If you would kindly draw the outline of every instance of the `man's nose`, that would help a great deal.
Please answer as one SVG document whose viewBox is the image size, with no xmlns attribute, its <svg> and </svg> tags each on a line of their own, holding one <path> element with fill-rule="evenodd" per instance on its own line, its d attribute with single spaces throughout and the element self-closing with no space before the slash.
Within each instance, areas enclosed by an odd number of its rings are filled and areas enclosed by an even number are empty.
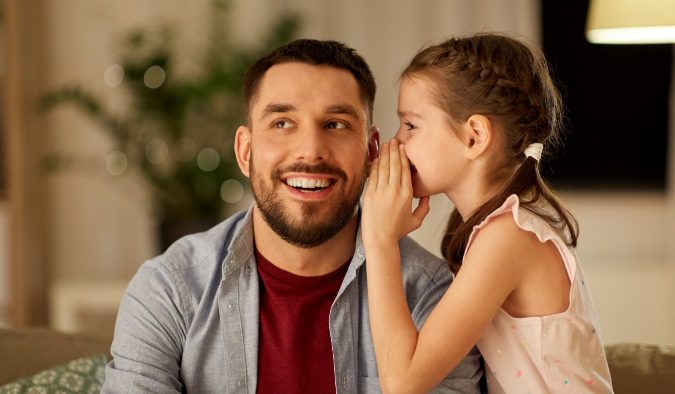
<svg viewBox="0 0 675 394">
<path fill-rule="evenodd" d="M 296 152 L 296 159 L 308 162 L 313 162 L 328 160 L 329 154 L 328 137 L 322 129 L 318 127 L 304 130 L 298 137 Z"/>
</svg>

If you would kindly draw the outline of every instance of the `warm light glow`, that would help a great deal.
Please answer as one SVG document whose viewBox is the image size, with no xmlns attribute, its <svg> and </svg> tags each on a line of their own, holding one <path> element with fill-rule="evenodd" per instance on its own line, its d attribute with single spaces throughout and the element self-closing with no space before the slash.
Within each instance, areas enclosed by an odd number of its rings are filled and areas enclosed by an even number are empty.
<svg viewBox="0 0 675 394">
<path fill-rule="evenodd" d="M 238 180 L 234 179 L 228 179 L 222 183 L 220 190 L 220 194 L 222 199 L 227 203 L 237 203 L 243 198 L 244 194 L 244 189 L 242 184 Z"/>
<path fill-rule="evenodd" d="M 107 86 L 111 87 L 115 87 L 119 86 L 122 82 L 124 78 L 124 69 L 118 64 L 112 64 L 105 69 L 104 76 L 104 82 Z"/>
<path fill-rule="evenodd" d="M 161 164 L 167 159 L 169 150 L 167 144 L 163 140 L 155 138 L 150 141 L 146 146 L 145 152 L 147 160 L 151 163 L 156 164 Z"/>
<path fill-rule="evenodd" d="M 156 89 L 160 87 L 165 81 L 166 75 L 165 70 L 161 67 L 157 65 L 153 65 L 146 70 L 144 74 L 144 82 L 145 86 L 151 89 Z"/>
<path fill-rule="evenodd" d="M 125 154 L 117 150 L 115 150 L 109 154 L 106 160 L 106 165 L 108 172 L 112 175 L 121 175 L 126 171 L 127 167 L 127 158 Z"/>
<path fill-rule="evenodd" d="M 655 26 L 651 27 L 638 27 L 624 28 L 602 29 L 588 30 L 587 37 L 590 42 L 596 43 L 619 44 L 652 44 L 661 43 L 663 44 L 675 42 L 675 26 Z"/>
<path fill-rule="evenodd" d="M 197 164 L 200 169 L 205 172 L 209 172 L 215 170 L 219 166 L 220 162 L 220 154 L 215 149 L 210 147 L 206 147 L 199 152 L 197 156 Z"/>
<path fill-rule="evenodd" d="M 590 4 L 586 29 L 586 34 L 589 41 L 594 43 L 617 44 L 652 44 L 675 43 L 675 0 L 592 0 Z"/>
</svg>

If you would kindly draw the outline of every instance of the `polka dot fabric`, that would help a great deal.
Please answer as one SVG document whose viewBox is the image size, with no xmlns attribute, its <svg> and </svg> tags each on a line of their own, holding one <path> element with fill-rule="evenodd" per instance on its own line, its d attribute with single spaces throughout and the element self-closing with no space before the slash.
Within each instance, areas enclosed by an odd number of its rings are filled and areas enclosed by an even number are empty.
<svg viewBox="0 0 675 394">
<path fill-rule="evenodd" d="M 539 317 L 515 318 L 502 309 L 497 314 L 479 341 L 477 345 L 485 360 L 488 389 L 490 393 L 613 393 L 608 365 L 597 326 L 597 321 L 583 273 L 574 250 L 568 247 L 558 233 L 545 221 L 530 211 L 520 208 L 518 196 L 511 195 L 502 206 L 490 215 L 479 225 L 475 227 L 468 243 L 467 251 L 476 235 L 493 217 L 510 213 L 518 226 L 537 235 L 541 242 L 553 241 L 560 253 L 571 282 L 569 308 L 561 313 Z"/>
</svg>

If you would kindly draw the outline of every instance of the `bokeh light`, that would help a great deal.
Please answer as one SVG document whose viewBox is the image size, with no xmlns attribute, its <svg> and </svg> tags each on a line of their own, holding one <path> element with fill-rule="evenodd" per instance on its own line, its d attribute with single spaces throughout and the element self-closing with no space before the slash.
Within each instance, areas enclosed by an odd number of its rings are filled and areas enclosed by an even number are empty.
<svg viewBox="0 0 675 394">
<path fill-rule="evenodd" d="M 116 176 L 123 174 L 126 170 L 128 165 L 128 161 L 126 156 L 122 151 L 116 150 L 109 154 L 106 160 L 106 167 L 109 173 Z"/>
<path fill-rule="evenodd" d="M 208 172 L 215 170 L 219 166 L 221 158 L 219 153 L 215 149 L 210 147 L 206 147 L 199 152 L 197 156 L 197 164 L 199 168 L 203 171 Z"/>
<path fill-rule="evenodd" d="M 167 159 L 169 151 L 167 144 L 163 140 L 159 139 L 152 139 L 146 146 L 145 152 L 147 160 L 151 163 L 156 164 L 161 164 Z"/>
<path fill-rule="evenodd" d="M 238 180 L 234 179 L 228 179 L 222 183 L 220 190 L 220 194 L 222 199 L 227 203 L 236 203 L 240 201 L 244 196 L 244 188 L 242 184 Z"/>
<path fill-rule="evenodd" d="M 146 70 L 144 74 L 144 82 L 145 86 L 151 89 L 155 89 L 160 87 L 165 81 L 166 74 L 163 68 L 157 65 L 153 65 Z"/>
<path fill-rule="evenodd" d="M 111 87 L 115 87 L 119 86 L 122 82 L 124 78 L 124 70 L 122 66 L 118 64 L 112 64 L 105 69 L 104 76 L 104 82 L 107 86 Z"/>
</svg>

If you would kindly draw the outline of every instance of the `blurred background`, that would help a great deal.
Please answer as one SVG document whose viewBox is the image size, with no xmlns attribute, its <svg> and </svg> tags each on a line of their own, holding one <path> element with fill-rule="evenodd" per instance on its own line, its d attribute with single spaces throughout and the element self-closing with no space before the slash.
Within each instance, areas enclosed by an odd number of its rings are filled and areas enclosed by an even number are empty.
<svg viewBox="0 0 675 394">
<path fill-rule="evenodd" d="M 207 227 L 251 203 L 247 183 L 237 170 L 231 146 L 233 133 L 242 120 L 241 76 L 249 63 L 270 49 L 296 36 L 339 40 L 358 50 L 371 66 L 379 84 L 374 117 L 386 140 L 396 132 L 397 75 L 421 46 L 448 36 L 487 31 L 504 32 L 543 47 L 565 96 L 569 118 L 566 148 L 543 164 L 547 177 L 563 195 L 582 227 L 578 251 L 589 281 L 606 343 L 633 342 L 675 344 L 675 148 L 672 45 L 622 45 L 590 44 L 585 37 L 588 0 L 553 2 L 542 0 L 345 0 L 340 2 L 325 0 L 0 0 L 0 326 L 45 326 L 111 338 L 117 307 L 127 283 L 143 261 L 161 252 L 179 233 Z M 412 236 L 437 255 L 444 224 L 451 209 L 443 198 L 432 199 L 432 211 L 424 226 Z"/>
</svg>

